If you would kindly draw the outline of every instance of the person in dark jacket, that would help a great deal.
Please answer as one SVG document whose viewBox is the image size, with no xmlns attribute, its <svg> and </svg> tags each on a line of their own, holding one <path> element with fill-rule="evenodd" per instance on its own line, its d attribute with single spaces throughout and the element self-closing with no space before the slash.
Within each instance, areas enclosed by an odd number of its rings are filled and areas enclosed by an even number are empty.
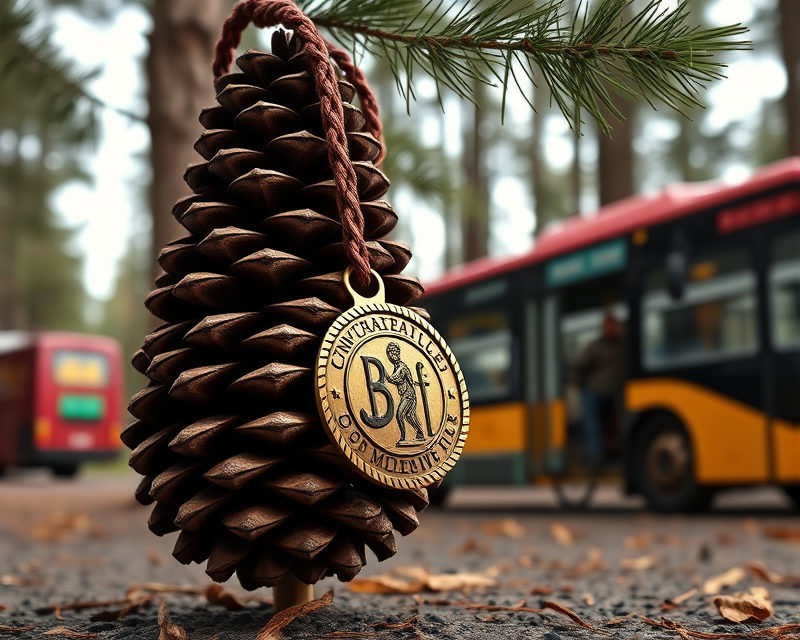
<svg viewBox="0 0 800 640">
<path fill-rule="evenodd" d="M 580 423 L 582 432 L 584 457 L 590 465 L 594 466 L 602 462 L 604 450 L 604 419 L 614 412 L 618 405 L 622 390 L 625 376 L 625 350 L 621 324 L 610 312 L 604 316 L 601 336 L 586 345 L 574 362 L 572 368 L 573 374 L 581 388 L 581 400 L 582 414 Z"/>
</svg>

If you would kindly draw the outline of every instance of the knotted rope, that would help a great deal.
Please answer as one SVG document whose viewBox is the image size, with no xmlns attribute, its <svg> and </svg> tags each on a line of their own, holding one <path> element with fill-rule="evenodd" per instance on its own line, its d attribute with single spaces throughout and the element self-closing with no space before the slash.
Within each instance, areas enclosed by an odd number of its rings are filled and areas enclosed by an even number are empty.
<svg viewBox="0 0 800 640">
<path fill-rule="evenodd" d="M 368 131 L 380 141 L 381 125 L 378 115 L 377 103 L 364 75 L 345 51 L 325 41 L 310 18 L 291 0 L 244 0 L 235 5 L 230 15 L 223 24 L 221 35 L 216 44 L 213 71 L 216 78 L 228 73 L 235 49 L 241 41 L 241 34 L 251 21 L 258 28 L 274 27 L 280 24 L 289 29 L 304 43 L 306 53 L 311 62 L 316 89 L 320 102 L 323 127 L 327 144 L 329 161 L 334 175 L 336 202 L 340 218 L 345 251 L 359 285 L 366 288 L 370 281 L 370 264 L 364 237 L 364 221 L 357 190 L 357 179 L 350 157 L 345 129 L 343 108 L 335 71 L 330 59 L 336 62 L 356 89 L 360 99 Z"/>
</svg>

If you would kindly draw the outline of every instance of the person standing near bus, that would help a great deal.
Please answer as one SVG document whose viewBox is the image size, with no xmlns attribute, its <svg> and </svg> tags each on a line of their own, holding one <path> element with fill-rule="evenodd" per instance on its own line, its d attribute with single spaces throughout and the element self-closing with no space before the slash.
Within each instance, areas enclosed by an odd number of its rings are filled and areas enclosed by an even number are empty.
<svg viewBox="0 0 800 640">
<path fill-rule="evenodd" d="M 612 313 L 608 312 L 604 316 L 601 336 L 587 344 L 579 354 L 572 366 L 572 374 L 581 388 L 581 402 L 582 414 L 580 422 L 582 434 L 584 458 L 590 466 L 595 467 L 602 461 L 604 453 L 604 425 L 609 416 L 614 415 L 621 405 L 621 396 L 625 375 L 625 348 L 621 324 Z"/>
</svg>

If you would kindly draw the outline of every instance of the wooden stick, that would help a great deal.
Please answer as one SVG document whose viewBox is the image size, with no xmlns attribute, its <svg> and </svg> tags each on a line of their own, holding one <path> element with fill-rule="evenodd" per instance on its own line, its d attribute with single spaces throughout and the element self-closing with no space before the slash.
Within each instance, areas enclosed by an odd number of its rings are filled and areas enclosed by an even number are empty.
<svg viewBox="0 0 800 640">
<path fill-rule="evenodd" d="M 304 583 L 300 581 L 289 572 L 285 576 L 281 578 L 273 588 L 273 600 L 274 614 L 293 606 L 303 604 L 314 600 L 313 586 Z"/>
</svg>

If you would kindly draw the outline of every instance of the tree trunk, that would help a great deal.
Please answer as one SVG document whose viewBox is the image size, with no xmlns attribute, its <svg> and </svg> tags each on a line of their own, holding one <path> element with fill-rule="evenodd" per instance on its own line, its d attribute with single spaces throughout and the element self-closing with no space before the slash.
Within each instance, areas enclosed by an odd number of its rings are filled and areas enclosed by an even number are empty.
<svg viewBox="0 0 800 640">
<path fill-rule="evenodd" d="M 489 223 L 489 185 L 488 174 L 485 162 L 485 145 L 481 133 L 481 125 L 486 117 L 486 109 L 487 98 L 484 84 L 476 81 L 473 86 L 475 105 L 466 102 L 465 111 L 472 111 L 472 117 L 465 117 L 463 125 L 464 155 L 464 172 L 465 183 L 462 191 L 464 219 L 464 260 L 469 261 L 488 255 Z"/>
<path fill-rule="evenodd" d="M 222 0 L 158 0 L 152 4 L 153 29 L 149 37 L 150 49 L 147 61 L 149 114 L 148 120 L 151 136 L 151 153 L 152 173 L 151 202 L 153 219 L 152 236 L 153 272 L 154 278 L 160 273 L 156 259 L 164 245 L 186 233 L 170 213 L 175 200 L 190 193 L 182 178 L 187 165 L 198 162 L 200 158 L 192 146 L 203 129 L 197 119 L 201 109 L 212 104 L 215 95 L 211 66 L 213 59 L 213 46 L 220 31 L 227 3 Z"/>
<path fill-rule="evenodd" d="M 615 104 L 625 119 L 622 123 L 605 111 L 604 115 L 612 124 L 613 129 L 611 137 L 599 132 L 599 156 L 598 165 L 599 203 L 601 207 L 632 195 L 634 191 L 632 132 L 633 127 L 634 105 L 625 99 L 615 97 Z"/>
<path fill-rule="evenodd" d="M 800 155 L 800 41 L 797 37 L 800 33 L 800 3 L 796 0 L 780 0 L 779 6 L 780 10 L 779 26 L 782 43 L 782 53 L 788 79 L 787 90 L 785 100 L 789 154 L 793 156 Z"/>
</svg>

